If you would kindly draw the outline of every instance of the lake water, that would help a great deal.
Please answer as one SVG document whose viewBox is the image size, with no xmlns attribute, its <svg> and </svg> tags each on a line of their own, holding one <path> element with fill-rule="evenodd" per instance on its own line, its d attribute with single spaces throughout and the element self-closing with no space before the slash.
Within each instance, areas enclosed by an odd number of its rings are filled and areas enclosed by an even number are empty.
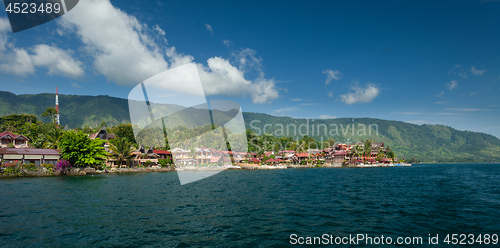
<svg viewBox="0 0 500 248">
<path fill-rule="evenodd" d="M 424 244 L 428 244 L 428 235 L 439 235 L 439 246 L 444 245 L 443 241 L 445 234 L 500 234 L 500 164 L 427 164 L 408 167 L 374 168 L 323 168 L 272 170 L 239 170 L 225 171 L 203 180 L 181 186 L 175 172 L 85 176 L 81 177 L 27 178 L 0 179 L 0 247 L 138 247 L 143 246 L 166 247 L 291 247 L 291 233 L 303 237 L 327 234 L 339 237 L 360 234 L 389 237 L 395 242 L 397 237 L 423 237 Z M 369 246 L 362 243 L 343 246 Z"/>
</svg>

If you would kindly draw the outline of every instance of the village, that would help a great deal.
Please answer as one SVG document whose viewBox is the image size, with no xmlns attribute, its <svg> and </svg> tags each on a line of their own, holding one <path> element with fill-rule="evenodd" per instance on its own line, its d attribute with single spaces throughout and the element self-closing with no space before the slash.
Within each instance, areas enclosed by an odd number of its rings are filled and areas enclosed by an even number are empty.
<svg viewBox="0 0 500 248">
<path fill-rule="evenodd" d="M 157 169 L 164 167 L 169 167 L 176 170 L 201 170 L 209 168 L 216 169 L 279 169 L 309 167 L 371 167 L 394 166 L 406 166 L 410 165 L 394 160 L 394 153 L 385 148 L 383 142 L 361 142 L 350 144 L 337 143 L 329 148 L 321 149 L 267 151 L 259 153 L 249 152 L 245 153 L 219 150 L 203 147 L 189 149 L 181 148 L 175 148 L 168 150 L 159 150 L 142 146 L 135 149 L 130 150 L 130 156 L 124 159 L 116 158 L 110 148 L 115 137 L 114 133 L 109 135 L 104 125 L 99 131 L 88 136 L 90 140 L 98 139 L 104 141 L 103 145 L 108 155 L 104 162 L 104 167 L 110 171 L 125 168 L 134 168 Z M 56 165 L 61 157 L 61 151 L 56 149 L 42 149 L 30 148 L 27 137 L 23 135 L 18 135 L 8 132 L 1 132 L 0 137 L 0 160 L 3 165 L 30 165 L 37 167 L 44 165 Z"/>
<path fill-rule="evenodd" d="M 130 169 L 141 170 L 200 170 L 239 169 L 281 169 L 307 167 L 364 167 L 407 166 L 411 165 L 397 159 L 392 151 L 382 143 L 369 141 L 350 144 L 338 143 L 328 143 L 329 147 L 322 149 L 313 149 L 295 142 L 295 149 L 276 148 L 267 151 L 259 148 L 259 152 L 248 152 L 245 145 L 245 152 L 231 151 L 228 147 L 216 149 L 205 147 L 175 147 L 171 149 L 152 147 L 147 148 L 141 144 L 134 144 L 130 125 L 128 133 L 123 133 L 119 137 L 112 133 L 108 133 L 105 122 L 96 132 L 86 134 L 80 130 L 70 130 L 66 125 L 63 129 L 60 122 L 58 91 L 56 87 L 55 108 L 49 108 L 41 115 L 52 119 L 52 123 L 44 123 L 36 120 L 35 116 L 22 115 L 18 116 L 14 115 L 6 118 L 16 121 L 18 128 L 13 128 L 16 124 L 9 125 L 9 129 L 21 131 L 27 135 L 3 130 L 0 134 L 0 173 L 10 175 L 23 175 L 71 174 L 84 175 L 88 173 L 113 172 Z M 39 131 L 43 129 L 48 130 L 45 136 Z"/>
</svg>

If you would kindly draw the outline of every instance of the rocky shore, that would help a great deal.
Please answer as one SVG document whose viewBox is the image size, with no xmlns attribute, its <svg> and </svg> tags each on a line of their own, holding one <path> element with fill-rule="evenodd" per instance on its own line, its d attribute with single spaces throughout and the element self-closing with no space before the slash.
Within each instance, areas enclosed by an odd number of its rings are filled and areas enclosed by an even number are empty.
<svg viewBox="0 0 500 248">
<path fill-rule="evenodd" d="M 81 176 L 97 174 L 116 173 L 132 173 L 155 172 L 160 172 L 175 171 L 175 168 L 171 167 L 159 167 L 137 168 L 116 168 L 101 170 L 97 170 L 94 168 L 89 167 L 83 168 L 73 168 L 63 171 L 59 170 L 53 171 L 53 172 L 42 167 L 42 168 L 37 170 L 33 170 L 21 169 L 13 173 L 0 173 L 0 178 L 25 177 L 39 177 L 62 176 Z"/>
</svg>

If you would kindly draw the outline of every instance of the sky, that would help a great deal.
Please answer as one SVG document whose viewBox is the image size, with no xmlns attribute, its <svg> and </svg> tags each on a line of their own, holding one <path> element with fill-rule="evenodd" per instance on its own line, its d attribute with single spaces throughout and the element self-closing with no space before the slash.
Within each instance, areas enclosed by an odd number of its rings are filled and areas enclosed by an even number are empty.
<svg viewBox="0 0 500 248">
<path fill-rule="evenodd" d="M 482 132 L 500 137 L 500 17 L 500 1 L 474 0 L 435 1 L 149 1 L 81 0 L 76 7 L 61 17 L 40 26 L 13 34 L 5 11 L 0 12 L 0 89 L 18 94 L 34 94 L 54 91 L 57 86 L 60 94 L 103 95 L 125 98 L 135 86 L 158 73 L 190 63 L 195 62 L 208 99 L 226 99 L 238 102 L 244 111 L 299 118 L 319 118 L 366 117 L 402 121 L 415 124 L 440 124 L 463 130 Z"/>
</svg>

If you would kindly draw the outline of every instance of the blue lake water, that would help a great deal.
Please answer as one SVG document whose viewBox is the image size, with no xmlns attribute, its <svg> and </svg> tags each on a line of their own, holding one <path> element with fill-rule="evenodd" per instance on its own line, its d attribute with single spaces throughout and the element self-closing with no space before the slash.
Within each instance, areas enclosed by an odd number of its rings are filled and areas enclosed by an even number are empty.
<svg viewBox="0 0 500 248">
<path fill-rule="evenodd" d="M 426 164 L 409 167 L 375 168 L 323 168 L 272 170 L 239 170 L 225 171 L 209 178 L 186 185 L 180 186 L 176 172 L 88 176 L 80 177 L 28 178 L 0 179 L 0 247 L 214 247 L 290 247 L 290 234 L 306 237 L 327 234 L 337 237 L 360 234 L 397 238 L 422 236 L 426 245 L 429 234 L 439 235 L 441 245 L 445 234 L 500 234 L 500 164 Z M 343 245 L 349 247 L 370 246 L 362 243 L 358 245 Z"/>
</svg>

